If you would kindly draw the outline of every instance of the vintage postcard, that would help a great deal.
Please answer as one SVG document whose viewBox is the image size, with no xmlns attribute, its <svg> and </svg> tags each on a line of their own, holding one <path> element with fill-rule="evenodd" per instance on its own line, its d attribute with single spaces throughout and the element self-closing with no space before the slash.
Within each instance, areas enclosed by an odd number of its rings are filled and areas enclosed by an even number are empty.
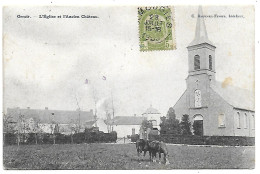
<svg viewBox="0 0 260 174">
<path fill-rule="evenodd" d="M 106 170 L 173 169 L 255 169 L 255 76 L 254 72 L 255 56 L 255 7 L 248 5 L 204 6 L 173 5 L 153 6 L 148 5 L 116 6 L 3 6 L 3 128 L 3 165 L 5 170 L 51 170 L 55 169 L 94 170 L 102 169 Z"/>
</svg>

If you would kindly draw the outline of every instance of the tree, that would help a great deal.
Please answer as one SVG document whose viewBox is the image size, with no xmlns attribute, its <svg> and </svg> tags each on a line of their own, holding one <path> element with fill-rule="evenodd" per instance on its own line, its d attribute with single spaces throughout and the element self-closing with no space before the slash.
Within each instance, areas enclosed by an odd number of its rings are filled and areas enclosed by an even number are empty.
<svg viewBox="0 0 260 174">
<path fill-rule="evenodd" d="M 30 131 L 28 120 L 27 121 L 24 115 L 19 115 L 18 121 L 17 128 L 18 141 L 17 142 L 19 146 L 20 142 L 24 142 L 23 143 L 27 141 L 28 137 L 29 138 L 27 133 Z"/>
<path fill-rule="evenodd" d="M 39 125 L 39 119 L 35 118 L 31 118 L 27 121 L 29 121 L 29 128 L 31 133 L 34 133 L 35 141 L 36 144 L 38 144 L 38 133 L 42 132 L 41 131 Z"/>
<path fill-rule="evenodd" d="M 141 126 L 139 132 L 139 138 L 142 139 L 148 139 L 149 130 L 148 129 L 152 130 L 153 128 L 152 122 L 145 119 L 145 120 L 142 121 Z"/>
<path fill-rule="evenodd" d="M 71 118 L 69 125 L 69 126 L 71 133 L 71 144 L 73 144 L 73 134 L 75 134 L 77 129 L 76 126 L 75 121 L 72 119 Z"/>
<path fill-rule="evenodd" d="M 53 144 L 55 144 L 56 138 L 56 136 L 59 132 L 59 126 L 57 122 L 56 124 L 56 122 L 52 120 L 50 125 L 51 133 L 53 140 Z"/>
<path fill-rule="evenodd" d="M 176 118 L 175 112 L 173 108 L 171 107 L 170 107 L 167 113 L 166 119 L 165 117 L 162 117 L 161 119 L 162 121 L 160 125 L 161 128 L 160 133 L 163 134 L 167 134 L 180 135 L 180 131 L 179 120 L 177 119 Z"/>
<path fill-rule="evenodd" d="M 166 118 L 169 119 L 175 120 L 176 119 L 175 110 L 172 108 L 174 107 L 170 107 L 167 113 L 167 114 Z"/>
<path fill-rule="evenodd" d="M 14 133 L 15 131 L 15 124 L 18 122 L 14 122 L 12 116 L 8 114 L 9 115 L 4 114 L 3 117 L 3 122 L 4 130 L 3 128 L 5 134 L 6 133 Z"/>
<path fill-rule="evenodd" d="M 103 109 L 105 112 L 106 118 L 105 122 L 106 122 L 108 133 L 110 133 L 112 129 L 112 124 L 113 120 L 111 118 L 111 109 L 113 109 L 110 103 L 110 100 L 106 99 L 103 104 L 102 106 L 104 107 L 100 109 Z"/>
<path fill-rule="evenodd" d="M 10 114 L 6 115 L 8 114 L 4 114 L 3 117 L 3 129 L 4 135 L 3 137 L 4 141 L 5 144 L 6 140 L 6 134 L 15 134 L 16 132 L 15 125 L 16 127 L 17 122 L 13 121 L 13 119 L 11 115 Z"/>
<path fill-rule="evenodd" d="M 144 131 L 146 131 L 148 128 L 153 129 L 153 126 L 151 122 L 147 120 L 143 120 L 141 126 Z"/>
<path fill-rule="evenodd" d="M 186 115 L 183 115 L 180 123 L 181 135 L 192 135 L 191 128 L 191 123 L 189 119 L 189 115 L 185 114 Z"/>
<path fill-rule="evenodd" d="M 59 132 L 59 125 L 56 123 L 54 127 L 53 135 L 54 141 L 54 145 L 56 142 L 56 137 Z"/>
</svg>

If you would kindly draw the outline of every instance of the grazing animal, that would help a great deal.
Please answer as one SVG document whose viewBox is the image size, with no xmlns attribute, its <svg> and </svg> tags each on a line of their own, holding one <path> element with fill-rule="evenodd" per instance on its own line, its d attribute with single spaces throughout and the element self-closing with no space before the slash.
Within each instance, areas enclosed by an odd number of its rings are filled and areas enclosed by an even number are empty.
<svg viewBox="0 0 260 174">
<path fill-rule="evenodd" d="M 159 159 L 161 162 L 161 153 L 165 154 L 164 155 L 164 161 L 166 165 L 169 164 L 168 155 L 168 151 L 165 143 L 163 142 L 155 141 L 151 141 L 149 142 L 148 140 L 148 148 L 150 157 L 150 161 L 156 162 L 155 161 L 154 157 L 155 159 L 156 157 L 156 153 L 159 153 Z"/>
<path fill-rule="evenodd" d="M 140 156 L 140 152 L 141 154 L 144 150 L 144 156 L 145 156 L 147 151 L 149 150 L 148 147 L 147 140 L 139 139 L 136 141 L 136 147 L 138 156 Z"/>
</svg>

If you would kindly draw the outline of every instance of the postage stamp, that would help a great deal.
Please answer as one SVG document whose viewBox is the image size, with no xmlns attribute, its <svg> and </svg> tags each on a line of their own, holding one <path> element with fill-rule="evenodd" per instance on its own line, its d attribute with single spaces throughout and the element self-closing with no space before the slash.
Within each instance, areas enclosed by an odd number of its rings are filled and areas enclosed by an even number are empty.
<svg viewBox="0 0 260 174">
<path fill-rule="evenodd" d="M 139 31 L 140 51 L 166 50 L 171 50 L 176 49 L 175 33 L 174 14 L 174 8 L 173 8 L 166 6 L 159 6 L 157 7 L 138 7 L 138 13 Z"/>
</svg>

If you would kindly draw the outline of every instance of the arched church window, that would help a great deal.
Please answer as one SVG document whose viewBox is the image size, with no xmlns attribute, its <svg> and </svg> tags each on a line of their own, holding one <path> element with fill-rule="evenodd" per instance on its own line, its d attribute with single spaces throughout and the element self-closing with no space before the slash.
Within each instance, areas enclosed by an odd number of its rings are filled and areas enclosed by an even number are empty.
<svg viewBox="0 0 260 174">
<path fill-rule="evenodd" d="M 244 119 L 244 128 L 246 129 L 248 125 L 248 120 L 247 122 L 248 118 L 246 113 L 245 112 Z"/>
<path fill-rule="evenodd" d="M 252 116 L 252 122 L 251 120 L 252 126 L 251 124 L 252 129 L 255 129 L 255 117 L 253 113 Z"/>
<path fill-rule="evenodd" d="M 195 55 L 194 60 L 194 70 L 199 70 L 200 68 L 200 56 L 199 55 Z"/>
<path fill-rule="evenodd" d="M 195 89 L 195 107 L 198 108 L 196 107 L 201 107 L 201 91 L 197 89 L 196 91 Z"/>
<path fill-rule="evenodd" d="M 209 70 L 212 70 L 212 57 L 213 56 L 209 55 Z"/>
<path fill-rule="evenodd" d="M 241 113 L 237 112 L 237 128 L 240 129 L 241 127 L 241 119 L 240 114 Z"/>
</svg>

